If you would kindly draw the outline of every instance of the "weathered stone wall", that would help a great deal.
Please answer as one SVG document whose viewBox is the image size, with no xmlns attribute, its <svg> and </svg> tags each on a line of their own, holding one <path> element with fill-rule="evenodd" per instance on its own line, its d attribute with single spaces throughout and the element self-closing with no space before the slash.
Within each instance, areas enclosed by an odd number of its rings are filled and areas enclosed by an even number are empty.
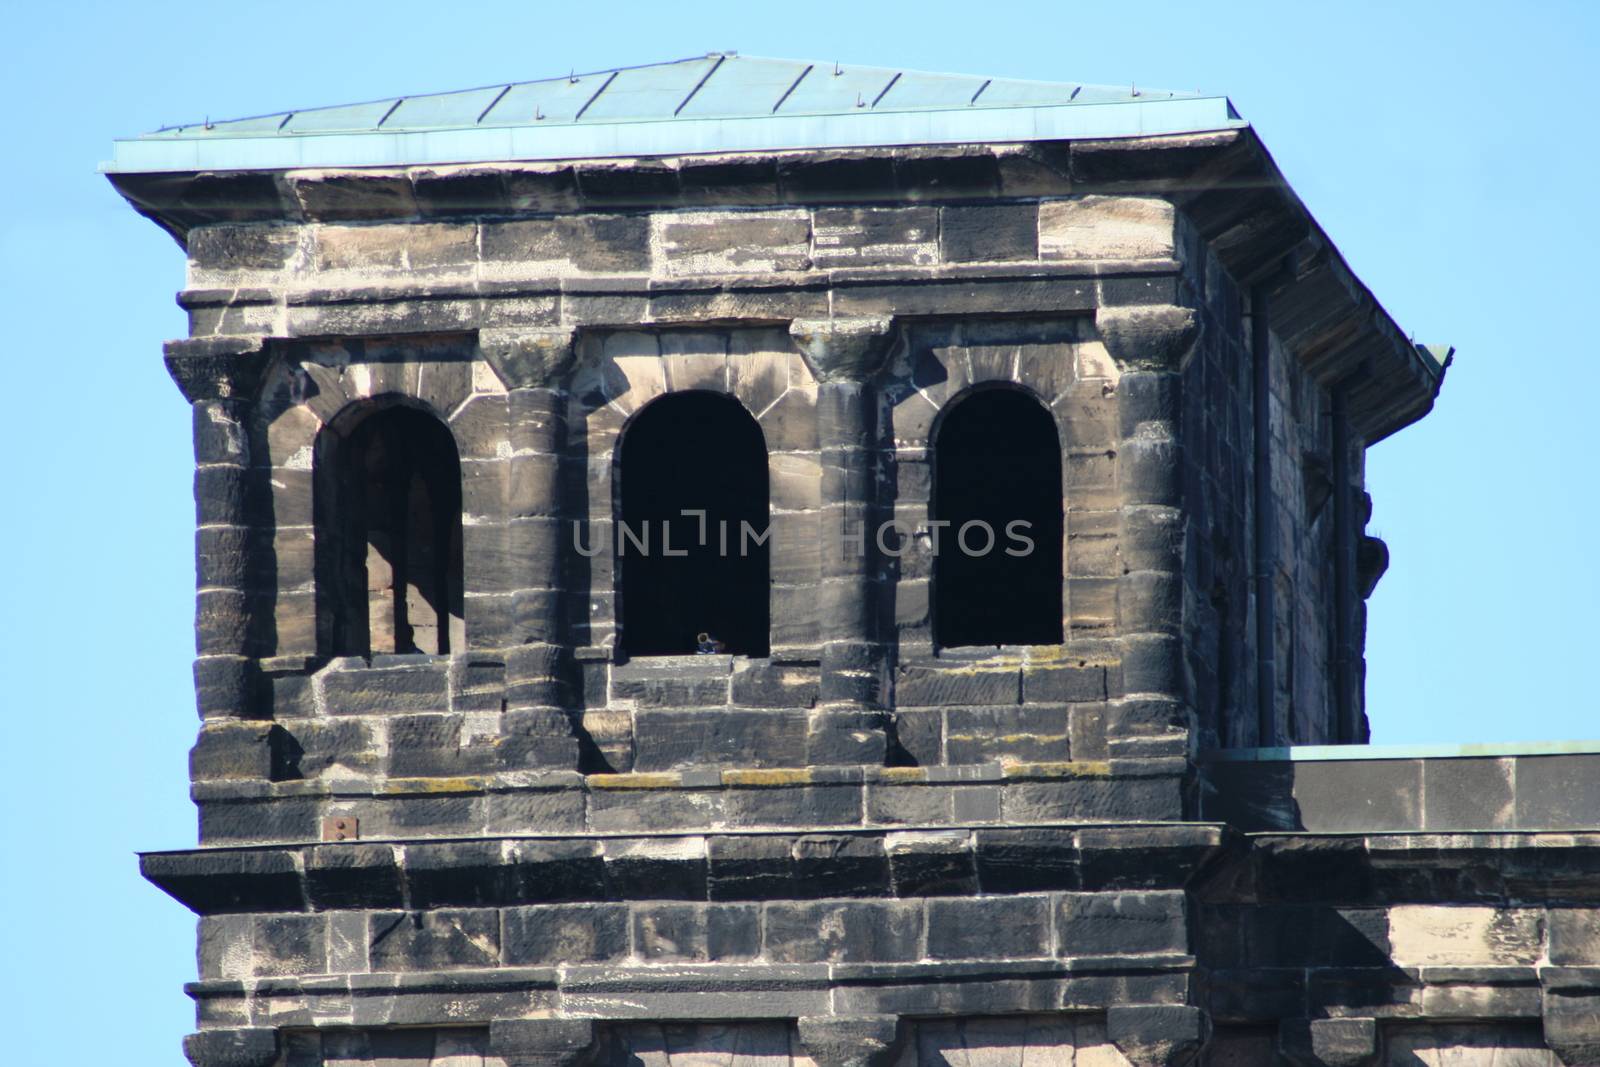
<svg viewBox="0 0 1600 1067">
<path fill-rule="evenodd" d="M 1275 714 L 1279 738 L 1288 743 L 1324 743 L 1337 739 L 1330 727 L 1336 713 L 1331 681 L 1333 596 L 1332 429 L 1329 397 L 1298 366 L 1275 338 L 1271 348 L 1271 398 L 1272 482 L 1276 507 L 1273 586 L 1279 609 L 1275 618 Z"/>
<path fill-rule="evenodd" d="M 1182 278 L 1186 302 L 1198 308 L 1201 325 L 1198 341 L 1183 373 L 1181 437 L 1185 515 L 1183 627 L 1191 701 L 1200 719 L 1200 747 L 1238 747 L 1256 743 L 1256 705 L 1253 565 L 1255 501 L 1252 486 L 1255 440 L 1251 386 L 1252 361 L 1240 290 L 1197 234 L 1186 225 L 1182 231 L 1187 268 Z"/>
<path fill-rule="evenodd" d="M 190 760 L 202 848 L 145 857 L 145 874 L 202 915 L 192 1061 L 204 1067 L 416 1064 L 485 1067 L 778 1062 L 810 1067 L 1256 1062 L 1280 1052 L 1295 1063 L 1410 1062 L 1491 1039 L 1447 1031 L 1468 1002 L 1512 1045 L 1535 1018 L 1579 1020 L 1590 999 L 1587 974 L 1537 970 L 1579 954 L 1582 895 L 1516 896 L 1507 868 L 1489 897 L 1450 881 L 1444 844 L 1416 853 L 1424 889 L 1361 891 L 1304 877 L 1300 844 L 1246 839 L 1197 817 L 1196 750 L 1256 741 L 1252 364 L 1242 288 L 1305 236 L 1279 196 L 1206 204 L 1194 191 L 1241 164 L 1232 136 L 1186 141 L 1161 163 L 1211 167 L 1204 181 L 1170 183 L 1121 147 L 848 154 L 815 158 L 277 176 L 253 187 L 270 204 L 186 220 L 192 338 L 169 345 L 167 361 L 195 410 L 200 737 Z M 620 515 L 619 444 L 651 400 L 692 389 L 734 398 L 766 442 L 773 538 L 768 656 L 627 656 L 618 642 L 628 562 L 606 551 Z M 393 402 L 430 413 L 450 432 L 461 458 L 464 636 L 449 655 L 335 655 L 320 597 L 318 461 L 353 414 Z M 939 648 L 933 620 L 933 465 L 942 416 L 973 389 L 1030 395 L 1053 418 L 1062 451 L 1062 642 L 1021 647 Z M 1306 577 L 1334 547 L 1309 514 L 1304 454 L 1323 444 L 1328 376 L 1302 367 L 1308 351 L 1343 371 L 1347 321 L 1373 322 L 1324 248 L 1309 241 L 1275 324 L 1273 462 L 1286 647 L 1277 647 L 1280 733 L 1334 737 L 1332 700 L 1298 673 L 1327 670 L 1329 581 Z M 829 547 L 839 529 L 892 516 L 896 539 L 849 558 Z M 1362 416 L 1383 426 L 1423 403 L 1415 389 Z M 1415 369 L 1399 348 L 1368 381 L 1379 391 Z M 1400 846 L 1378 842 L 1362 853 L 1366 889 Z M 239 191 L 246 186 L 211 175 L 195 187 Z"/>
<path fill-rule="evenodd" d="M 1130 803 L 1188 750 L 1186 707 L 1217 705 L 1211 610 L 1191 592 L 1183 622 L 1195 691 L 1170 691 L 1171 711 L 1124 698 L 1121 658 L 1130 595 L 1119 529 L 1127 489 L 1117 461 L 1130 425 L 1118 405 L 1122 368 L 1100 339 L 1094 311 L 1187 300 L 1205 286 L 1183 282 L 1175 210 L 1159 197 L 1087 197 L 992 205 L 688 211 L 405 224 L 221 225 L 191 232 L 191 309 L 197 334 L 248 328 L 270 332 L 253 398 L 197 403 L 202 734 L 193 765 L 208 839 L 266 839 L 323 815 L 355 815 L 379 833 L 387 806 L 419 809 L 410 831 L 446 833 L 499 825 L 486 798 L 517 788 L 507 772 L 661 773 L 704 767 L 761 769 L 861 761 L 825 755 L 829 718 L 820 549 L 828 516 L 815 361 L 789 337 L 789 315 L 889 314 L 885 366 L 870 377 L 868 462 L 878 511 L 914 533 L 864 575 L 879 683 L 860 706 L 890 708 L 891 747 L 860 758 L 870 764 L 1039 766 L 1035 777 L 1099 780 L 1108 755 L 1130 779 Z M 728 393 L 756 416 L 768 443 L 773 525 L 772 654 L 761 661 L 713 656 L 624 660 L 617 656 L 614 557 L 576 552 L 614 537 L 617 444 L 629 418 L 655 397 L 686 388 Z M 450 428 L 462 456 L 466 652 L 330 660 L 318 617 L 312 471 L 321 433 L 351 407 L 397 398 L 436 415 Z M 1032 393 L 1055 417 L 1063 448 L 1065 645 L 1008 650 L 935 649 L 930 624 L 929 465 L 939 412 L 971 386 L 1000 383 Z M 1239 325 L 1208 310 L 1186 397 L 1195 437 L 1239 442 L 1214 428 L 1206 391 Z M 1190 463 L 1188 566 L 1210 569 L 1209 511 L 1236 515 L 1242 505 L 1208 462 Z M 468 808 L 410 803 L 405 779 L 448 779 Z M 555 347 L 541 378 L 525 380 L 524 336 Z M 542 696 L 528 697 L 528 642 L 547 648 Z M 562 828 L 595 791 L 563 786 Z M 937 822 L 950 802 L 931 789 L 915 808 Z M 1154 606 L 1136 625 L 1177 633 Z M 382 787 L 384 798 L 352 804 L 335 799 Z M 1001 810 L 987 798 L 962 815 Z"/>
</svg>

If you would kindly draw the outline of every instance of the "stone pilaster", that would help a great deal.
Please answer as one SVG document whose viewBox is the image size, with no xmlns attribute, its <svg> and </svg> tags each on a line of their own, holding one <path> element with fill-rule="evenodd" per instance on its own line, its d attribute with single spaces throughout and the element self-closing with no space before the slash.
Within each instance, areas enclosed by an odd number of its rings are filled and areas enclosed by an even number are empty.
<svg viewBox="0 0 1600 1067">
<path fill-rule="evenodd" d="M 565 638 L 562 569 L 564 551 L 559 459 L 565 442 L 565 397 L 558 383 L 572 362 L 574 331 L 569 328 L 547 329 L 485 330 L 480 333 L 480 351 L 508 389 L 511 452 L 508 485 L 508 557 L 516 561 L 517 586 L 512 590 L 512 645 L 506 652 L 506 702 L 502 756 L 509 769 L 536 767 L 576 768 L 578 755 L 569 712 L 572 672 Z"/>
<path fill-rule="evenodd" d="M 166 367 L 192 408 L 196 467 L 194 486 L 197 513 L 196 556 L 197 597 L 196 618 L 197 658 L 194 667 L 198 710 L 203 719 L 249 717 L 255 671 L 251 641 L 253 620 L 248 585 L 261 535 L 251 528 L 248 501 L 266 496 L 265 471 L 252 465 L 247 418 L 270 356 L 260 335 L 173 341 L 165 346 Z"/>
<path fill-rule="evenodd" d="M 879 508 L 876 462 L 877 404 L 871 378 L 885 360 L 893 322 L 889 318 L 794 320 L 789 331 L 819 383 L 816 409 L 821 466 L 823 511 L 821 556 L 822 640 L 819 703 L 808 725 L 807 760 L 809 764 L 882 764 L 887 748 L 885 697 L 885 651 L 877 621 L 877 566 L 875 530 Z"/>
<path fill-rule="evenodd" d="M 1122 652 L 1123 694 L 1108 710 L 1106 729 L 1110 755 L 1119 755 L 1119 742 L 1130 742 L 1148 752 L 1153 740 L 1167 737 L 1186 754 L 1193 734 L 1193 711 L 1188 705 L 1182 632 L 1184 565 L 1184 516 L 1181 431 L 1183 368 L 1198 336 L 1198 321 L 1192 309 L 1167 305 L 1100 308 L 1095 321 L 1106 349 L 1120 367 L 1118 471 L 1120 506 L 1118 533 L 1124 572 L 1119 579 L 1117 621 Z"/>
</svg>

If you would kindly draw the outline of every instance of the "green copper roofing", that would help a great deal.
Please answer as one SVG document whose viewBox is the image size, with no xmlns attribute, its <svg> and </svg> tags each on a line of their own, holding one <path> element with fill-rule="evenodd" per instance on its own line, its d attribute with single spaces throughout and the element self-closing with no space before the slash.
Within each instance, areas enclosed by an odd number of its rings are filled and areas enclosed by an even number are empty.
<svg viewBox="0 0 1600 1067">
<path fill-rule="evenodd" d="M 691 59 L 466 90 L 172 127 L 117 142 L 107 172 L 286 169 L 303 167 L 384 166 L 814 148 L 1123 137 L 1218 130 L 1245 126 L 1225 97 L 1151 89 L 1024 81 L 712 53 Z"/>
</svg>

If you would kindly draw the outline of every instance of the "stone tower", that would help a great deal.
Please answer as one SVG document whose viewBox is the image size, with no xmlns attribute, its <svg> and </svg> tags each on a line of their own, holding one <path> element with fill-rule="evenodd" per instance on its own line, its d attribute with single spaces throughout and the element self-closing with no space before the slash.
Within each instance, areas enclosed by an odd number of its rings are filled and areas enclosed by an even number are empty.
<svg viewBox="0 0 1600 1067">
<path fill-rule="evenodd" d="M 199 914 L 198 1030 L 184 1045 L 195 1067 L 681 1065 L 1100 1064 L 1429 1062 L 1437 1050 L 1535 1057 L 1586 1055 L 1587 970 L 1560 967 L 1600 938 L 1573 871 L 1594 857 L 1581 835 L 1543 841 L 1541 876 L 1511 885 L 1527 851 L 1423 830 L 1551 828 L 1563 817 L 1407 808 L 1410 767 L 1449 783 L 1539 781 L 1539 758 L 1325 763 L 1346 777 L 1302 773 L 1308 745 L 1363 742 L 1363 606 L 1388 557 L 1364 531 L 1363 450 L 1429 411 L 1449 356 L 1411 343 L 1346 266 L 1225 98 L 711 55 L 675 63 L 160 131 L 118 143 L 110 180 L 187 250 L 190 337 L 166 345 L 166 364 L 194 411 L 199 737 L 190 759 L 200 847 L 143 857 L 146 876 Z"/>
</svg>

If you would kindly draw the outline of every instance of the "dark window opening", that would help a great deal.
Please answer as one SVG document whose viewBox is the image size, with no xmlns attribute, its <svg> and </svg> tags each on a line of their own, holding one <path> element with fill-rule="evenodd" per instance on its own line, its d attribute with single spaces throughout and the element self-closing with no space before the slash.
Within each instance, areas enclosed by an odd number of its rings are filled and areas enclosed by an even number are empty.
<svg viewBox="0 0 1600 1067">
<path fill-rule="evenodd" d="M 703 645 L 738 655 L 766 656 L 769 639 L 768 478 L 766 443 L 759 425 L 736 399 L 715 393 L 688 392 L 659 397 L 638 414 L 623 435 L 620 454 L 621 523 L 616 542 L 622 648 L 631 655 L 691 654 Z"/>
<path fill-rule="evenodd" d="M 391 653 L 445 654 L 464 647 L 463 580 L 460 461 L 452 434 L 439 420 L 417 409 L 395 406 L 365 416 L 345 433 L 332 426 L 319 438 L 316 459 L 316 523 L 318 556 L 319 630 L 323 647 L 334 656 Z"/>
<path fill-rule="evenodd" d="M 937 434 L 934 458 L 934 517 L 949 524 L 940 529 L 934 575 L 934 624 L 936 644 L 943 646 L 1060 644 L 1063 639 L 1062 583 L 1063 511 L 1060 443 L 1053 417 L 1038 401 L 1015 389 L 983 389 L 958 400 L 946 415 Z"/>
</svg>

